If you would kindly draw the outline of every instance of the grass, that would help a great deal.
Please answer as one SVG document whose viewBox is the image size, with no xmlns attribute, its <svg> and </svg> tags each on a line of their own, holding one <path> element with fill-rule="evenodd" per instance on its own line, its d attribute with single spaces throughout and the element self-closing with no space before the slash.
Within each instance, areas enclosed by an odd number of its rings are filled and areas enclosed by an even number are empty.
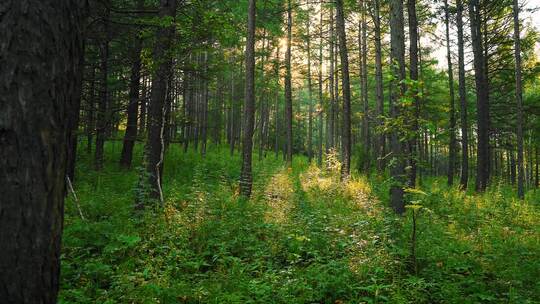
<svg viewBox="0 0 540 304">
<path fill-rule="evenodd" d="M 482 196 L 466 195 L 432 180 L 425 182 L 426 194 L 412 194 L 422 207 L 418 212 L 417 272 L 411 271 L 410 252 L 411 216 L 396 217 L 386 207 L 387 182 L 356 176 L 346 183 L 339 182 L 339 173 L 310 166 L 304 158 L 297 156 L 290 170 L 272 156 L 254 162 L 254 194 L 251 201 L 238 197 L 239 155 L 231 156 L 226 148 L 212 147 L 204 159 L 194 150 L 184 154 L 174 143 L 167 153 L 164 176 L 165 207 L 148 208 L 143 214 L 134 213 L 134 200 L 142 148 L 137 145 L 134 170 L 121 170 L 116 163 L 120 152 L 120 143 L 107 143 L 107 164 L 100 174 L 92 170 L 90 157 L 83 152 L 79 159 L 75 187 L 86 220 L 81 219 L 71 198 L 67 200 L 62 261 L 61 303 L 540 303 L 540 242 L 539 210 L 531 191 L 526 202 L 516 201 L 503 186 L 495 187 Z"/>
</svg>

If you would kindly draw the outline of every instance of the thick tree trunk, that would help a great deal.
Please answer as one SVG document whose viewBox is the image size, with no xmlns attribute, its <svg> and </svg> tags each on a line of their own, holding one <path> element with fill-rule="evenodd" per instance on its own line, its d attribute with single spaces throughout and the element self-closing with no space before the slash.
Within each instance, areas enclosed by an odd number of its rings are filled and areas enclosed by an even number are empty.
<svg viewBox="0 0 540 304">
<path fill-rule="evenodd" d="M 478 0 L 471 0 L 469 3 L 469 14 L 471 22 L 471 35 L 474 57 L 475 78 L 476 84 L 477 108 L 477 126 L 478 130 L 477 153 L 476 190 L 482 192 L 486 189 L 489 178 L 489 158 L 489 115 L 488 92 L 488 85 L 486 77 L 485 64 L 485 60 L 481 27 L 481 20 Z"/>
<path fill-rule="evenodd" d="M 285 59 L 286 66 L 285 87 L 285 109 L 287 146 L 286 155 L 286 159 L 288 166 L 292 166 L 293 145 L 292 132 L 293 117 L 292 96 L 292 90 L 291 59 L 292 31 L 292 11 L 291 0 L 287 0 L 287 47 Z"/>
<path fill-rule="evenodd" d="M 248 22 L 247 41 L 245 54 L 246 58 L 246 78 L 245 91 L 244 112 L 242 158 L 242 165 L 240 181 L 240 191 L 242 195 L 248 198 L 250 197 L 252 189 L 252 161 L 253 139 L 254 126 L 255 106 L 255 32 L 256 10 L 256 0 L 249 0 L 248 13 Z"/>
<path fill-rule="evenodd" d="M 516 132 L 517 138 L 517 149 L 518 157 L 517 155 L 518 177 L 518 196 L 520 199 L 524 199 L 525 192 L 524 187 L 524 181 L 523 136 L 523 121 L 524 117 L 523 113 L 522 90 L 521 63 L 521 47 L 520 38 L 519 7 L 518 0 L 513 0 L 514 28 L 515 62 L 515 80 L 516 86 L 515 90 L 517 107 L 516 110 L 517 113 L 516 118 L 517 128 Z"/>
<path fill-rule="evenodd" d="M 463 34 L 463 7 L 462 0 L 457 0 L 457 15 L 456 19 L 458 32 L 458 42 L 459 88 L 460 101 L 461 139 L 462 150 L 461 165 L 460 187 L 465 190 L 468 185 L 468 174 L 469 168 L 468 153 L 469 149 L 468 136 L 468 116 L 467 111 L 468 107 L 467 98 L 465 72 L 464 41 Z"/>
<path fill-rule="evenodd" d="M 60 280 L 60 253 L 63 219 L 65 186 L 71 125 L 68 117 L 76 110 L 81 78 L 81 57 L 83 52 L 82 25 L 83 19 L 80 2 L 72 0 L 43 0 L 39 1 L 8 1 L 7 5 L 0 5 L 0 67 L 0 165 L 0 245 L 0 302 L 8 304 L 33 303 L 56 304 Z"/>
<path fill-rule="evenodd" d="M 350 174 L 351 146 L 351 101 L 350 88 L 349 69 L 348 54 L 346 38 L 343 4 L 343 0 L 336 0 L 337 18 L 337 30 L 339 38 L 339 47 L 341 62 L 342 85 L 343 97 L 343 112 L 342 143 L 342 155 L 343 161 L 341 169 L 341 175 L 343 179 L 347 178 Z"/>
<path fill-rule="evenodd" d="M 403 5 L 402 0 L 391 0 L 390 3 L 391 51 L 391 55 L 393 63 L 394 85 L 400 89 L 393 89 L 391 95 L 391 117 L 396 120 L 400 115 L 400 98 L 406 94 L 406 87 L 403 81 L 405 78 L 405 59 L 404 28 Z M 395 212 L 399 214 L 403 214 L 405 210 L 404 195 L 404 159 L 402 144 L 400 137 L 401 130 L 392 130 L 391 139 L 391 151 L 393 160 L 393 164 L 391 168 L 391 175 L 394 181 L 390 189 L 390 193 L 391 205 Z"/>
<path fill-rule="evenodd" d="M 456 162 L 456 153 L 457 149 L 456 144 L 456 136 L 455 131 L 456 127 L 455 108 L 455 100 L 454 83 L 450 44 L 449 13 L 448 0 L 444 0 L 445 10 L 446 39 L 447 52 L 448 72 L 449 79 L 450 99 L 450 116 L 449 120 L 450 124 L 449 133 L 450 140 L 449 141 L 449 157 L 447 177 L 447 184 L 452 187 L 454 180 L 454 174 Z"/>
<path fill-rule="evenodd" d="M 154 61 L 159 63 L 152 79 L 152 89 L 151 98 L 148 110 L 148 119 L 149 127 L 145 154 L 146 160 L 146 172 L 150 189 L 149 197 L 163 203 L 162 185 L 161 181 L 162 177 L 162 167 L 164 148 L 164 137 L 163 139 L 165 105 L 168 88 L 167 86 L 168 82 L 167 78 L 170 73 L 170 67 L 171 61 L 168 57 L 174 31 L 174 27 L 163 27 L 158 29 L 156 35 L 157 40 L 154 48 L 153 55 Z M 176 0 L 160 0 L 159 14 L 160 18 L 171 17 L 175 17 L 176 5 Z"/>
</svg>

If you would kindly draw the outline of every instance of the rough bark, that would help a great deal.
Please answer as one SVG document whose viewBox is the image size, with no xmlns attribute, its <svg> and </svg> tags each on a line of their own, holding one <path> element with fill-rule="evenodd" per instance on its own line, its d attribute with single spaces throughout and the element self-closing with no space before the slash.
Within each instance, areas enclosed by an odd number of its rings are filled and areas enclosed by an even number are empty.
<svg viewBox="0 0 540 304">
<path fill-rule="evenodd" d="M 252 161 L 253 139 L 254 126 L 255 106 L 255 32 L 256 10 L 256 0 L 249 0 L 248 13 L 247 41 L 245 55 L 246 74 L 244 112 L 242 158 L 242 165 L 240 181 L 240 191 L 242 195 L 248 198 L 251 196 L 252 184 Z"/>
<path fill-rule="evenodd" d="M 71 124 L 69 117 L 76 107 L 80 86 L 81 58 L 83 50 L 82 27 L 83 19 L 81 2 L 73 0 L 43 0 L 39 1 L 4 1 L 0 6 L 0 78 L 0 212 L 0 302 L 8 304 L 31 303 L 53 304 L 57 302 L 60 268 L 60 253 L 64 207 L 64 198 Z"/>
<path fill-rule="evenodd" d="M 485 68 L 485 60 L 481 26 L 481 21 L 479 4 L 479 0 L 471 0 L 469 3 L 469 14 L 471 25 L 471 35 L 473 50 L 476 88 L 477 124 L 478 131 L 477 150 L 476 190 L 482 193 L 486 189 L 489 178 L 489 121 L 488 86 Z"/>
<path fill-rule="evenodd" d="M 403 5 L 402 0 L 390 0 L 390 6 L 391 48 L 392 68 L 395 80 L 393 82 L 394 86 L 400 89 L 393 89 L 391 93 L 391 117 L 396 120 L 400 115 L 400 99 L 406 92 L 406 88 L 403 81 L 405 78 L 405 57 L 404 28 Z M 404 179 L 404 159 L 402 143 L 400 139 L 400 130 L 393 130 L 391 136 L 391 151 L 393 162 L 391 169 L 391 176 L 394 180 L 390 188 L 390 193 L 391 205 L 395 212 L 399 214 L 403 214 L 405 210 L 404 197 L 404 192 L 403 188 L 405 180 Z"/>
</svg>

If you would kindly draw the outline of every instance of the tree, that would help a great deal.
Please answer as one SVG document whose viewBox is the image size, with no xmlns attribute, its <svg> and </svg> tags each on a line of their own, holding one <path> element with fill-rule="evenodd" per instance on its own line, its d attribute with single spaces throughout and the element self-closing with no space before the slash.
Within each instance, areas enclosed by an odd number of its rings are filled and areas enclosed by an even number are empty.
<svg viewBox="0 0 540 304">
<path fill-rule="evenodd" d="M 456 20 L 458 33 L 458 52 L 459 84 L 460 106 L 461 143 L 462 145 L 461 169 L 460 186 L 463 190 L 467 189 L 468 181 L 468 153 L 469 155 L 468 130 L 469 132 L 467 110 L 468 106 L 465 79 L 465 68 L 463 28 L 463 20 L 462 16 L 463 12 L 463 7 L 462 0 L 456 0 L 457 10 Z"/>
<path fill-rule="evenodd" d="M 0 243 L 2 247 L 0 254 L 0 297 L 3 303 L 56 303 L 59 286 L 60 254 L 65 190 L 70 132 L 69 114 L 75 109 L 80 87 L 81 58 L 83 50 L 82 27 L 84 20 L 82 2 L 71 0 L 14 1 L 8 6 L 0 6 L 0 30 L 3 34 L 0 38 L 0 82 L 0 180 Z"/>
<path fill-rule="evenodd" d="M 102 169 L 104 164 L 104 147 L 106 132 L 108 125 L 108 113 L 109 93 L 108 88 L 109 66 L 109 43 L 110 37 L 109 20 L 110 10 L 106 7 L 103 19 L 103 35 L 105 36 L 101 42 L 99 47 L 100 57 L 100 83 L 99 96 L 97 108 L 96 135 L 96 139 L 94 161 L 94 168 L 98 171 Z"/>
<path fill-rule="evenodd" d="M 448 74 L 449 87 L 450 99 L 450 126 L 449 131 L 450 135 L 449 148 L 449 158 L 448 167 L 447 182 L 449 186 L 453 185 L 455 164 L 456 164 L 456 139 L 455 130 L 456 126 L 455 109 L 455 104 L 454 81 L 453 74 L 451 53 L 450 48 L 450 41 L 449 16 L 450 12 L 449 11 L 448 0 L 444 0 L 445 23 L 446 29 L 446 42 L 447 52 Z"/>
<path fill-rule="evenodd" d="M 307 15 L 307 22 L 306 26 L 307 30 L 306 38 L 307 54 L 307 75 L 308 87 L 309 99 L 308 122 L 308 154 L 309 162 L 311 163 L 313 156 L 312 137 L 313 139 L 313 91 L 311 75 L 311 48 L 310 25 L 310 12 L 308 8 Z"/>
<path fill-rule="evenodd" d="M 292 30 L 292 9 L 291 0 L 287 0 L 287 47 L 285 57 L 286 72 L 285 79 L 285 111 L 287 147 L 286 148 L 286 160 L 289 166 L 293 165 L 292 164 L 293 149 L 292 128 L 293 111 L 292 104 L 292 84 L 291 61 Z"/>
<path fill-rule="evenodd" d="M 376 70 L 375 74 L 376 82 L 377 126 L 382 129 L 384 122 L 384 109 L 383 82 L 382 59 L 381 32 L 380 5 L 380 0 L 374 0 L 374 9 L 373 13 L 374 31 L 375 57 L 375 66 Z M 377 170 L 379 174 L 382 174 L 384 170 L 385 145 L 386 147 L 384 131 L 379 131 L 378 140 L 376 145 L 377 147 Z"/>
<path fill-rule="evenodd" d="M 347 45 L 345 26 L 345 21 L 343 5 L 343 0 L 336 0 L 336 7 L 337 12 L 336 17 L 336 27 L 339 38 L 339 48 L 341 63 L 343 99 L 343 113 L 342 144 L 342 162 L 341 172 L 342 178 L 347 178 L 350 173 L 351 149 L 351 99 L 350 90 L 349 67 Z"/>
<path fill-rule="evenodd" d="M 393 85 L 399 88 L 399 90 L 393 89 L 391 92 L 390 102 L 391 118 L 396 121 L 400 116 L 400 107 L 401 97 L 405 95 L 406 91 L 406 87 L 404 82 L 405 78 L 405 54 L 403 4 L 402 0 L 390 0 L 390 7 L 391 13 L 390 17 L 391 39 L 391 52 L 393 79 Z M 391 175 L 394 180 L 391 186 L 390 191 L 391 206 L 397 214 L 402 214 L 405 210 L 403 185 L 404 169 L 404 158 L 401 140 L 400 131 L 396 126 L 391 135 L 391 150 L 393 162 L 391 169 Z"/>
<path fill-rule="evenodd" d="M 323 8 L 323 3 L 321 0 L 320 7 L 320 15 L 319 36 L 319 40 L 318 77 L 318 96 L 319 102 L 318 125 L 318 158 L 317 160 L 318 166 L 322 166 L 323 142 L 323 73 L 323 45 L 324 41 L 323 30 L 323 23 L 324 19 Z"/>
<path fill-rule="evenodd" d="M 409 186 L 414 188 L 416 186 L 417 166 L 417 151 L 418 132 L 419 126 L 418 122 L 419 116 L 420 102 L 418 89 L 418 85 L 414 84 L 411 89 L 413 97 L 413 103 L 412 126 L 411 130 L 412 135 L 409 141 L 409 164 L 410 168 L 409 175 Z M 410 38 L 409 41 L 410 63 L 410 77 L 411 81 L 418 82 L 418 24 L 416 10 L 416 0 L 408 0 L 407 3 L 409 27 L 409 34 Z"/>
<path fill-rule="evenodd" d="M 517 147 L 518 149 L 517 153 L 518 167 L 518 196 L 520 199 L 524 199 L 524 181 L 523 136 L 523 105 L 522 96 L 521 53 L 520 31 L 519 16 L 519 9 L 520 11 L 518 0 L 513 0 L 514 37 L 515 67 L 515 82 L 516 86 L 515 91 L 517 108 L 516 106 L 517 117 L 516 121 L 517 125 L 516 136 L 517 134 Z"/>
<path fill-rule="evenodd" d="M 121 154 L 120 165 L 128 169 L 131 165 L 133 153 L 133 149 L 137 135 L 137 127 L 140 83 L 141 73 L 141 60 L 142 40 L 137 32 L 134 41 L 131 58 L 132 62 L 129 95 L 129 103 L 127 109 L 127 122 L 123 145 Z M 138 9 L 141 10 L 144 8 L 144 0 L 138 0 Z"/>
<path fill-rule="evenodd" d="M 255 36 L 256 0 L 249 0 L 248 14 L 247 41 L 245 54 L 246 58 L 246 79 L 245 90 L 243 135 L 242 160 L 242 166 L 240 182 L 240 192 L 246 197 L 250 198 L 252 187 L 252 155 L 255 102 Z"/>
<path fill-rule="evenodd" d="M 174 23 L 159 27 L 156 33 L 156 41 L 153 52 L 153 60 L 156 65 L 152 81 L 152 87 L 151 98 L 148 110 L 148 134 L 145 152 L 146 162 L 146 172 L 150 189 L 150 198 L 159 200 L 159 202 L 163 203 L 163 197 L 161 185 L 164 147 L 164 137 L 163 139 L 165 105 L 168 88 L 168 77 L 170 74 L 170 51 L 174 29 Z M 174 18 L 176 11 L 176 0 L 160 0 L 159 17 L 163 20 L 167 20 L 167 18 Z"/>
<path fill-rule="evenodd" d="M 489 113 L 488 88 L 484 50 L 483 43 L 480 9 L 478 0 L 471 0 L 469 3 L 469 12 L 472 44 L 473 48 L 476 89 L 477 105 L 477 138 L 477 151 L 476 190 L 481 192 L 486 189 L 489 178 Z"/>
<path fill-rule="evenodd" d="M 370 126 L 369 121 L 370 117 L 369 110 L 368 87 L 367 54 L 368 51 L 367 46 L 367 39 L 366 4 L 364 0 L 359 0 L 358 4 L 360 12 L 359 41 L 360 58 L 359 62 L 360 68 L 360 82 L 362 105 L 362 133 L 364 162 L 362 168 L 365 173 L 369 174 L 371 164 L 370 159 L 371 146 L 370 131 Z"/>
</svg>

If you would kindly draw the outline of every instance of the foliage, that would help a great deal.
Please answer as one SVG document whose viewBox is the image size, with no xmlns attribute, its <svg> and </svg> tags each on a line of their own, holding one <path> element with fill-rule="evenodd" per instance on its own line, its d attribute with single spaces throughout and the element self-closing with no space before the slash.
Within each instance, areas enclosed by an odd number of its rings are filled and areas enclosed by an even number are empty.
<svg viewBox="0 0 540 304">
<path fill-rule="evenodd" d="M 63 252 L 61 303 L 376 303 L 534 303 L 540 300 L 536 280 L 540 274 L 538 235 L 540 231 L 538 206 L 531 203 L 539 196 L 531 191 L 526 202 L 517 202 L 505 187 L 495 187 L 482 196 L 466 195 L 456 189 L 443 187 L 437 180 L 426 181 L 424 190 L 409 191 L 409 195 L 422 202 L 423 210 L 418 218 L 417 275 L 411 272 L 409 266 L 411 217 L 400 218 L 390 213 L 376 197 L 381 193 L 388 193 L 384 183 L 354 175 L 345 183 L 339 182 L 339 170 L 321 170 L 299 157 L 294 160 L 292 170 L 287 170 L 271 156 L 254 163 L 254 199 L 247 201 L 238 198 L 239 158 L 218 147 L 211 148 L 204 159 L 194 151 L 182 152 L 176 144 L 171 145 L 167 155 L 164 190 L 166 203 L 164 208 L 149 208 L 137 216 L 133 203 L 138 172 L 120 170 L 112 162 L 120 152 L 115 142 L 106 145 L 110 161 L 102 174 L 88 170 L 92 160 L 82 153 L 78 167 L 76 188 L 86 220 L 81 220 L 71 199 L 67 201 Z M 141 161 L 141 147 L 137 146 L 136 160 Z"/>
</svg>

